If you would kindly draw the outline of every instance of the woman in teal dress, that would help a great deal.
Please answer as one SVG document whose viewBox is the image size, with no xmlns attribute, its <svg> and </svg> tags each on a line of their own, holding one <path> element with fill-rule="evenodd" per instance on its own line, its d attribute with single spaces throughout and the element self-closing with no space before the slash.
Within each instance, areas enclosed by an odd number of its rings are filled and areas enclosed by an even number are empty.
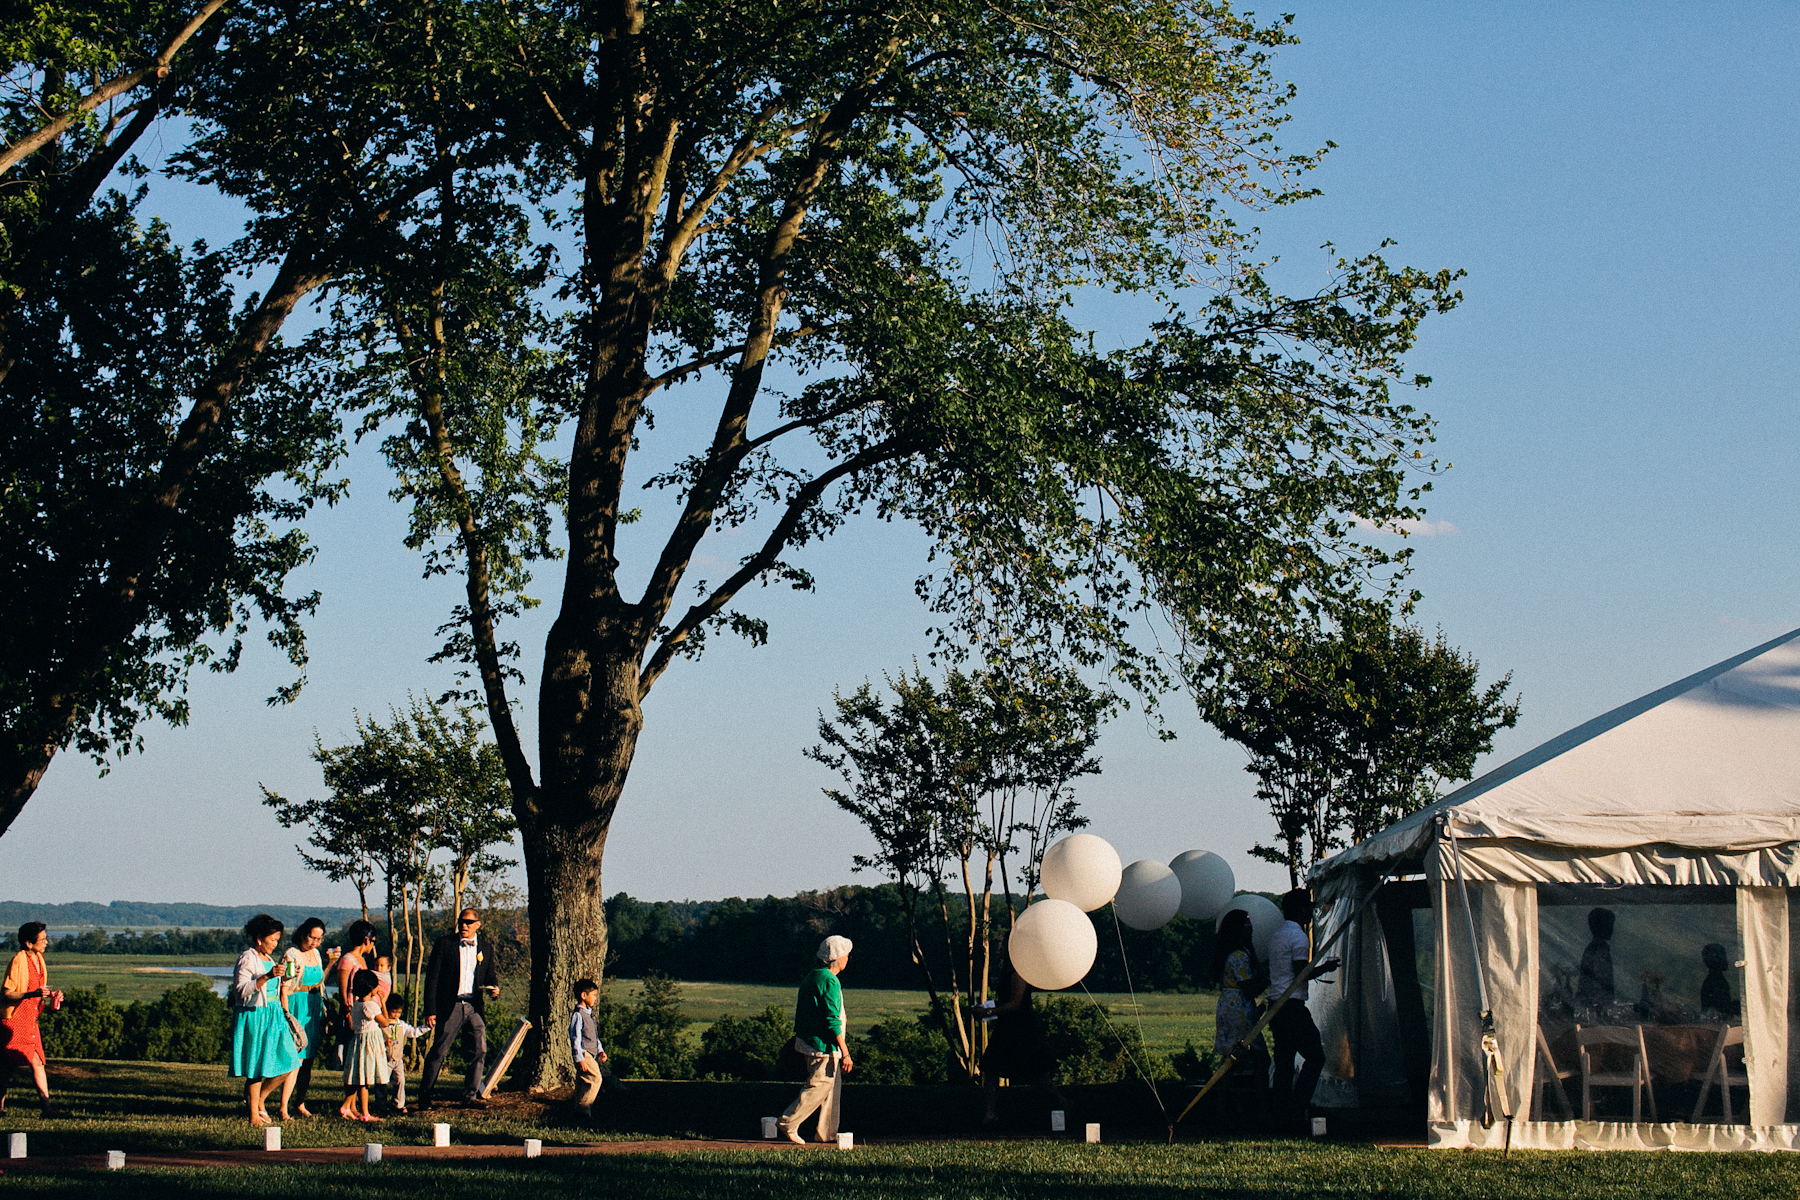
<svg viewBox="0 0 1800 1200">
<path fill-rule="evenodd" d="M 230 1075 L 246 1079 L 246 1102 L 251 1122 L 261 1126 L 272 1122 L 264 1107 L 269 1092 L 299 1066 L 300 1058 L 283 1004 L 281 972 L 273 958 L 284 924 L 267 914 L 257 914 L 245 925 L 244 934 L 250 945 L 240 957 L 234 971 L 231 994 L 233 1012 Z"/>
<path fill-rule="evenodd" d="M 283 1082 L 280 1106 L 282 1120 L 289 1119 L 290 1103 L 294 1103 L 298 1116 L 313 1116 L 306 1105 L 314 1062 L 325 1041 L 325 1005 L 324 982 L 329 960 L 321 957 L 320 946 L 324 940 L 325 924 L 320 918 L 309 917 L 299 925 L 283 958 L 297 974 L 282 984 L 287 1010 L 303 1031 L 307 1040 L 298 1069 Z M 335 959 L 335 947 L 328 955 Z"/>
</svg>

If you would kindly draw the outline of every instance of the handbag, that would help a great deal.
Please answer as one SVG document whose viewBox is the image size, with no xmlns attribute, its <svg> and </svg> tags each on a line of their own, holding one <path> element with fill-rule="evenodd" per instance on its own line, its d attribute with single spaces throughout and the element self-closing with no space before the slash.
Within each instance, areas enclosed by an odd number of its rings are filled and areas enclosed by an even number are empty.
<svg viewBox="0 0 1800 1200">
<path fill-rule="evenodd" d="M 299 1020 L 291 1012 L 283 1011 L 298 1052 L 304 1055 L 308 1047 L 308 1039 L 305 1031 Z"/>
</svg>

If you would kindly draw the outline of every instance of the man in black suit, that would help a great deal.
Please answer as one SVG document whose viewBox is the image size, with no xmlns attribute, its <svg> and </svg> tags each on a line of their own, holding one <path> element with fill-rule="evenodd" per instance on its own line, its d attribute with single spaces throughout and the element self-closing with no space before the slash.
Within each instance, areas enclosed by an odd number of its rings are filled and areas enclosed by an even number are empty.
<svg viewBox="0 0 1800 1200">
<path fill-rule="evenodd" d="M 465 908 L 459 915 L 457 932 L 436 939 L 430 955 L 423 989 L 428 1024 L 434 1031 L 432 1046 L 424 1062 L 418 1109 L 429 1110 L 436 1080 L 451 1046 L 465 1030 L 473 1035 L 474 1051 L 463 1092 L 464 1106 L 486 1107 L 480 1096 L 486 1053 L 485 1000 L 499 996 L 498 977 L 491 943 L 477 935 L 481 924 L 477 910 Z"/>
</svg>

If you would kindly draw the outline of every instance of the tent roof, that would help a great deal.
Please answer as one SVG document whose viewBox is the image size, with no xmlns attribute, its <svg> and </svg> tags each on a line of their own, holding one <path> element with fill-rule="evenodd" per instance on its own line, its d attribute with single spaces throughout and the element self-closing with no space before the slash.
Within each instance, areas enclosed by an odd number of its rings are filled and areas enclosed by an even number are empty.
<svg viewBox="0 0 1800 1200">
<path fill-rule="evenodd" d="M 1800 840 L 1800 635 L 1798 629 L 1597 717 L 1529 751 L 1313 868 L 1315 882 L 1351 866 L 1387 868 L 1420 857 L 1433 838 L 1436 817 L 1445 814 L 1458 838 L 1515 839 L 1578 850 L 1611 851 L 1652 845 L 1711 851 L 1744 851 Z"/>
</svg>

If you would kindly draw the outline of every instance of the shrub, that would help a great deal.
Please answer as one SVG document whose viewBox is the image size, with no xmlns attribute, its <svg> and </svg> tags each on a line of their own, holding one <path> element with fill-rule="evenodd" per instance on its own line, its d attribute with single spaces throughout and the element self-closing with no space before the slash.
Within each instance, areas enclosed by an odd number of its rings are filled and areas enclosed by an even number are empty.
<svg viewBox="0 0 1800 1200">
<path fill-rule="evenodd" d="M 123 1017 L 109 997 L 105 983 L 99 983 L 92 989 L 73 988 L 66 991 L 61 1011 L 42 1013 L 38 1022 L 47 1057 L 100 1059 L 117 1057 L 123 1029 Z"/>
<path fill-rule="evenodd" d="M 1105 1083 L 1134 1078 L 1173 1078 L 1176 1074 L 1167 1059 L 1146 1049 L 1134 1024 L 1127 1019 L 1109 1020 L 1108 1011 L 1093 1002 L 1058 997 L 1038 1007 L 1046 1044 L 1057 1062 L 1053 1077 L 1057 1084 Z"/>
<path fill-rule="evenodd" d="M 160 999 L 149 1003 L 135 1002 L 124 1011 L 118 1057 L 140 1060 L 197 1063 L 217 1062 L 229 1055 L 232 1016 L 224 999 L 215 994 L 208 984 L 197 981 L 167 991 Z"/>
<path fill-rule="evenodd" d="M 1169 1057 L 1170 1066 L 1184 1082 L 1203 1082 L 1211 1077 L 1218 1065 L 1217 1057 L 1211 1048 L 1200 1052 L 1189 1039 L 1184 1049 Z"/>
<path fill-rule="evenodd" d="M 916 1017 L 892 1016 L 872 1027 L 866 1037 L 849 1039 L 856 1068 L 850 1077 L 855 1082 L 904 1084 L 942 1084 L 950 1080 L 950 1047 L 940 1023 L 928 1013 Z"/>
<path fill-rule="evenodd" d="M 769 1005 L 758 1015 L 745 1018 L 723 1015 L 701 1035 L 701 1052 L 693 1068 L 701 1078 L 724 1080 L 772 1080 L 780 1078 L 778 1061 L 782 1048 L 795 1037 L 791 1020 L 781 1006 Z"/>
<path fill-rule="evenodd" d="M 615 1072 L 622 1077 L 652 1079 L 684 1079 L 693 1078 L 696 1052 L 684 1032 L 691 1021 L 682 1010 L 680 985 L 664 976 L 652 974 L 646 976 L 636 1005 L 618 1002 L 604 991 L 594 1013 L 599 1032 Z"/>
</svg>

